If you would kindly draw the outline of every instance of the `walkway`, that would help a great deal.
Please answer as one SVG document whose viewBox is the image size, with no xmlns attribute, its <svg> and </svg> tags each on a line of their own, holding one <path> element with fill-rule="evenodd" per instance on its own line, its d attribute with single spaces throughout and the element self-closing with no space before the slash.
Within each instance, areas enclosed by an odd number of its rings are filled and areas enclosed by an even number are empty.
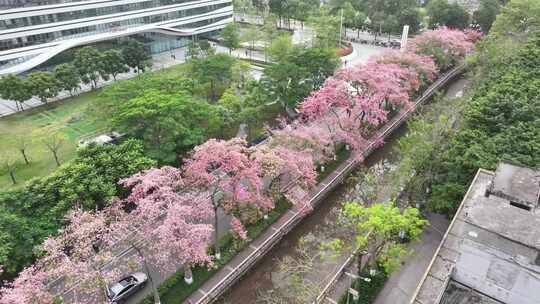
<svg viewBox="0 0 540 304">
<path fill-rule="evenodd" d="M 211 303 L 238 280 L 269 250 L 286 234 L 300 222 L 306 214 L 309 207 L 316 208 L 318 204 L 322 202 L 325 196 L 348 175 L 359 164 L 357 153 L 344 162 L 313 189 L 310 193 L 305 196 L 306 206 L 299 210 L 289 210 L 275 223 L 236 256 L 226 265 L 219 270 L 211 279 L 206 282 L 183 303 L 196 304 Z M 377 149 L 376 143 L 380 138 L 384 139 L 388 136 L 407 120 L 421 104 L 430 99 L 437 90 L 445 85 L 465 69 L 465 64 L 442 76 L 424 92 L 422 96 L 417 99 L 413 107 L 399 114 L 390 121 L 370 139 L 370 144 L 361 153 L 365 158 Z M 294 186 L 290 191 L 295 191 Z"/>
</svg>

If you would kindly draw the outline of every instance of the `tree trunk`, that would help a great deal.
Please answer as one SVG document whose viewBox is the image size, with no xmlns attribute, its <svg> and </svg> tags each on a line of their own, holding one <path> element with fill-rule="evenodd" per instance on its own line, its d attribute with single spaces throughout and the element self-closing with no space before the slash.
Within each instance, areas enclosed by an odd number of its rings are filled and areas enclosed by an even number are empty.
<svg viewBox="0 0 540 304">
<path fill-rule="evenodd" d="M 23 157 L 26 164 L 27 166 L 29 163 L 29 161 L 26 154 L 25 149 L 20 149 L 20 151 Z"/>
<path fill-rule="evenodd" d="M 15 178 L 14 173 L 13 171 L 9 171 L 9 174 L 13 184 L 14 185 L 17 183 Z"/>
<path fill-rule="evenodd" d="M 221 258 L 221 254 L 219 245 L 219 241 L 218 214 L 218 207 L 214 208 L 215 215 L 214 218 L 214 238 L 215 258 L 218 260 L 222 259 Z"/>
<path fill-rule="evenodd" d="M 211 96 L 210 94 L 211 100 L 212 101 L 214 102 L 215 100 L 215 85 L 214 81 L 211 81 L 211 86 L 210 90 Z"/>
<path fill-rule="evenodd" d="M 157 304 L 161 303 L 160 301 L 159 294 L 155 285 L 151 274 L 150 273 L 148 265 L 145 256 L 143 255 L 141 249 L 136 246 L 132 244 L 133 248 L 137 251 L 138 255 L 143 259 L 143 265 L 149 281 L 151 285 L 152 291 L 153 291 L 154 303 Z"/>
<path fill-rule="evenodd" d="M 52 152 L 56 163 L 59 168 L 60 164 L 57 154 L 57 151 L 53 150 Z"/>
<path fill-rule="evenodd" d="M 193 279 L 193 275 L 192 270 L 190 266 L 186 265 L 185 267 L 184 280 L 186 283 L 186 284 L 190 285 L 192 284 L 194 280 Z"/>
</svg>

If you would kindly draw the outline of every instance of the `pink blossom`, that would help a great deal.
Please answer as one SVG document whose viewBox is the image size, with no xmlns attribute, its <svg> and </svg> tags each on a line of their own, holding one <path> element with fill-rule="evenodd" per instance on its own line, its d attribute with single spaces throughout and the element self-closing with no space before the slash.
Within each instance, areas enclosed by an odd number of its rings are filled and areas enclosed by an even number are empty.
<svg viewBox="0 0 540 304">
<path fill-rule="evenodd" d="M 49 293 L 46 284 L 48 277 L 46 273 L 40 270 L 35 266 L 30 266 L 19 273 L 18 277 L 13 281 L 0 289 L 0 304 L 49 304 L 53 302 L 53 295 Z"/>
<path fill-rule="evenodd" d="M 381 63 L 391 63 L 398 64 L 404 68 L 412 69 L 416 74 L 420 75 L 425 85 L 426 84 L 432 82 L 437 78 L 438 72 L 437 68 L 433 59 L 427 56 L 421 56 L 414 53 L 408 52 L 403 52 L 395 50 L 389 50 L 384 52 L 381 56 L 375 58 L 376 62 Z"/>
<path fill-rule="evenodd" d="M 247 237 L 247 232 L 239 219 L 235 217 L 233 217 L 231 221 L 231 230 L 233 234 L 234 237 L 237 238 L 244 240 L 247 240 L 248 236 Z"/>
</svg>

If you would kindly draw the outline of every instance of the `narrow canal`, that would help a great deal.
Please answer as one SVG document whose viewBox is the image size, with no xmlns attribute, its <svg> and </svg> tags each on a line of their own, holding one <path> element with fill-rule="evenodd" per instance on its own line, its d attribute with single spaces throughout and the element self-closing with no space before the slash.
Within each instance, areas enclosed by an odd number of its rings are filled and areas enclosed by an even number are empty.
<svg viewBox="0 0 540 304">
<path fill-rule="evenodd" d="M 318 244 L 324 241 L 333 239 L 335 235 L 337 216 L 343 202 L 349 200 L 354 200 L 354 182 L 346 182 L 334 190 L 318 208 L 293 230 L 288 234 L 252 269 L 217 302 L 221 304 L 233 304 L 270 303 L 261 299 L 266 295 L 272 295 L 273 291 L 280 292 L 287 288 L 283 275 L 283 260 L 289 257 L 297 258 L 300 254 L 299 249 L 308 239 Z M 385 145 L 365 160 L 363 167 L 356 170 L 366 170 L 366 168 L 373 168 L 380 171 L 386 171 L 391 169 L 399 159 L 396 147 L 399 138 L 407 134 L 407 128 L 405 124 L 394 133 Z M 310 275 L 323 284 L 338 263 L 343 259 L 344 255 L 329 262 L 315 265 L 316 271 Z M 460 97 L 466 84 L 466 80 L 460 79 L 449 86 L 445 94 L 446 98 Z M 382 200 L 387 199 L 382 190 L 383 194 L 378 197 Z M 311 246 L 311 250 L 316 250 L 317 246 Z M 431 106 L 426 104 L 425 108 Z M 352 176 L 359 173 L 354 172 Z"/>
</svg>

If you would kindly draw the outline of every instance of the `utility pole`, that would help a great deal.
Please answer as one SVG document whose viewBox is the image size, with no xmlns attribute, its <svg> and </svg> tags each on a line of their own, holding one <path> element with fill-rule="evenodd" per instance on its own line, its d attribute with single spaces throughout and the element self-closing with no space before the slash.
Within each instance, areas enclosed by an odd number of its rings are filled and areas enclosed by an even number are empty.
<svg viewBox="0 0 540 304">
<path fill-rule="evenodd" d="M 401 39 L 401 43 L 400 48 L 401 46 L 401 52 L 405 52 L 407 48 L 408 38 L 409 29 L 409 25 L 405 25 L 403 28 L 402 36 Z"/>
<path fill-rule="evenodd" d="M 341 9 L 340 18 L 340 27 L 338 47 L 341 48 L 342 42 L 342 38 L 343 22 L 343 9 Z"/>
</svg>

